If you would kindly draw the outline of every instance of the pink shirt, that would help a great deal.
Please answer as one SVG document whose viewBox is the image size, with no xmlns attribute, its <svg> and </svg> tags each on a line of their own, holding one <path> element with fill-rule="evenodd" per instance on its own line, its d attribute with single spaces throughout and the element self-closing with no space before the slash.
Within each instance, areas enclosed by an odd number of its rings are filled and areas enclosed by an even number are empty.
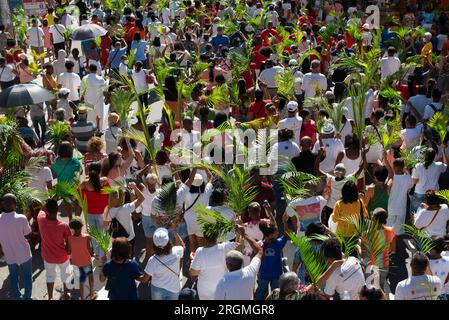
<svg viewBox="0 0 449 320">
<path fill-rule="evenodd" d="M 6 257 L 7 264 L 21 264 L 27 261 L 32 257 L 29 243 L 25 238 L 31 231 L 27 218 L 24 215 L 14 212 L 2 213 L 0 216 L 0 244 Z"/>
<path fill-rule="evenodd" d="M 41 235 L 42 257 L 45 262 L 53 264 L 61 264 L 66 262 L 69 258 L 67 253 L 65 244 L 69 236 L 71 236 L 71 232 L 69 227 L 67 223 L 57 220 L 50 220 L 46 218 L 46 214 L 44 211 L 40 211 L 38 215 L 38 222 L 39 228 Z"/>
</svg>

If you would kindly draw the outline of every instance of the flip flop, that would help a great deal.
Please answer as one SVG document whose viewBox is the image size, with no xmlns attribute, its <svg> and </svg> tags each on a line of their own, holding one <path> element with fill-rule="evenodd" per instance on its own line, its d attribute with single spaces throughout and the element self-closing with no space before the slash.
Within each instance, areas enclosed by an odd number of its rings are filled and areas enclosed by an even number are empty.
<svg viewBox="0 0 449 320">
<path fill-rule="evenodd" d="M 96 300 L 98 297 L 98 295 L 96 291 L 93 296 L 90 300 Z"/>
</svg>

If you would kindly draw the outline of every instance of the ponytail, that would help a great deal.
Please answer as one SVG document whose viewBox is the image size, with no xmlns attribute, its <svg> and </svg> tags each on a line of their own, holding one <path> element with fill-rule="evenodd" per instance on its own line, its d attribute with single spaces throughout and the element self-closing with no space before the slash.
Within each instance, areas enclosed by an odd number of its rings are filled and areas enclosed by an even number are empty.
<svg viewBox="0 0 449 320">
<path fill-rule="evenodd" d="M 92 163 L 89 167 L 89 179 L 92 184 L 93 188 L 94 188 L 95 192 L 100 193 L 102 188 L 101 181 L 100 177 L 101 165 L 100 163 Z"/>
</svg>

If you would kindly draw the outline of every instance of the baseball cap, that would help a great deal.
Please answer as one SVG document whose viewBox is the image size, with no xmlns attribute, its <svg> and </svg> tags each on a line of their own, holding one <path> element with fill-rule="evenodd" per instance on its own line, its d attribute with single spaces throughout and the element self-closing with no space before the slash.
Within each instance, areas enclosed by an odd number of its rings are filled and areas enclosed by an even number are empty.
<svg viewBox="0 0 449 320">
<path fill-rule="evenodd" d="M 203 184 L 203 179 L 202 175 L 197 173 L 197 175 L 196 173 L 193 181 L 192 186 L 199 187 Z"/>
<path fill-rule="evenodd" d="M 70 93 L 71 92 L 70 89 L 66 88 L 60 88 L 59 93 L 59 94 L 64 95 L 66 95 Z"/>
<path fill-rule="evenodd" d="M 168 230 L 164 228 L 158 228 L 155 232 L 153 236 L 153 242 L 155 246 L 159 248 L 163 248 L 168 244 L 169 240 Z"/>
<path fill-rule="evenodd" d="M 295 101 L 290 101 L 289 103 L 288 101 L 287 108 L 289 112 L 293 112 L 297 110 L 298 108 L 298 103 Z"/>
<path fill-rule="evenodd" d="M 290 60 L 288 64 L 290 66 L 294 66 L 298 65 L 298 63 L 296 59 L 290 59 Z"/>
</svg>

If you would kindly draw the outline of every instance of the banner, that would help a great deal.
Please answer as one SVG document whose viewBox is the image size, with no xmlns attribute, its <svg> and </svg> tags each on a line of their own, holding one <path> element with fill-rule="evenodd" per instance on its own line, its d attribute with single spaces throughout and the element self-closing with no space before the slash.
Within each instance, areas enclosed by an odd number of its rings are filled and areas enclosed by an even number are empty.
<svg viewBox="0 0 449 320">
<path fill-rule="evenodd" d="M 47 11 L 47 5 L 45 1 L 46 0 L 23 0 L 23 7 L 26 15 L 30 17 L 31 16 L 40 16 L 44 15 Z"/>
</svg>

